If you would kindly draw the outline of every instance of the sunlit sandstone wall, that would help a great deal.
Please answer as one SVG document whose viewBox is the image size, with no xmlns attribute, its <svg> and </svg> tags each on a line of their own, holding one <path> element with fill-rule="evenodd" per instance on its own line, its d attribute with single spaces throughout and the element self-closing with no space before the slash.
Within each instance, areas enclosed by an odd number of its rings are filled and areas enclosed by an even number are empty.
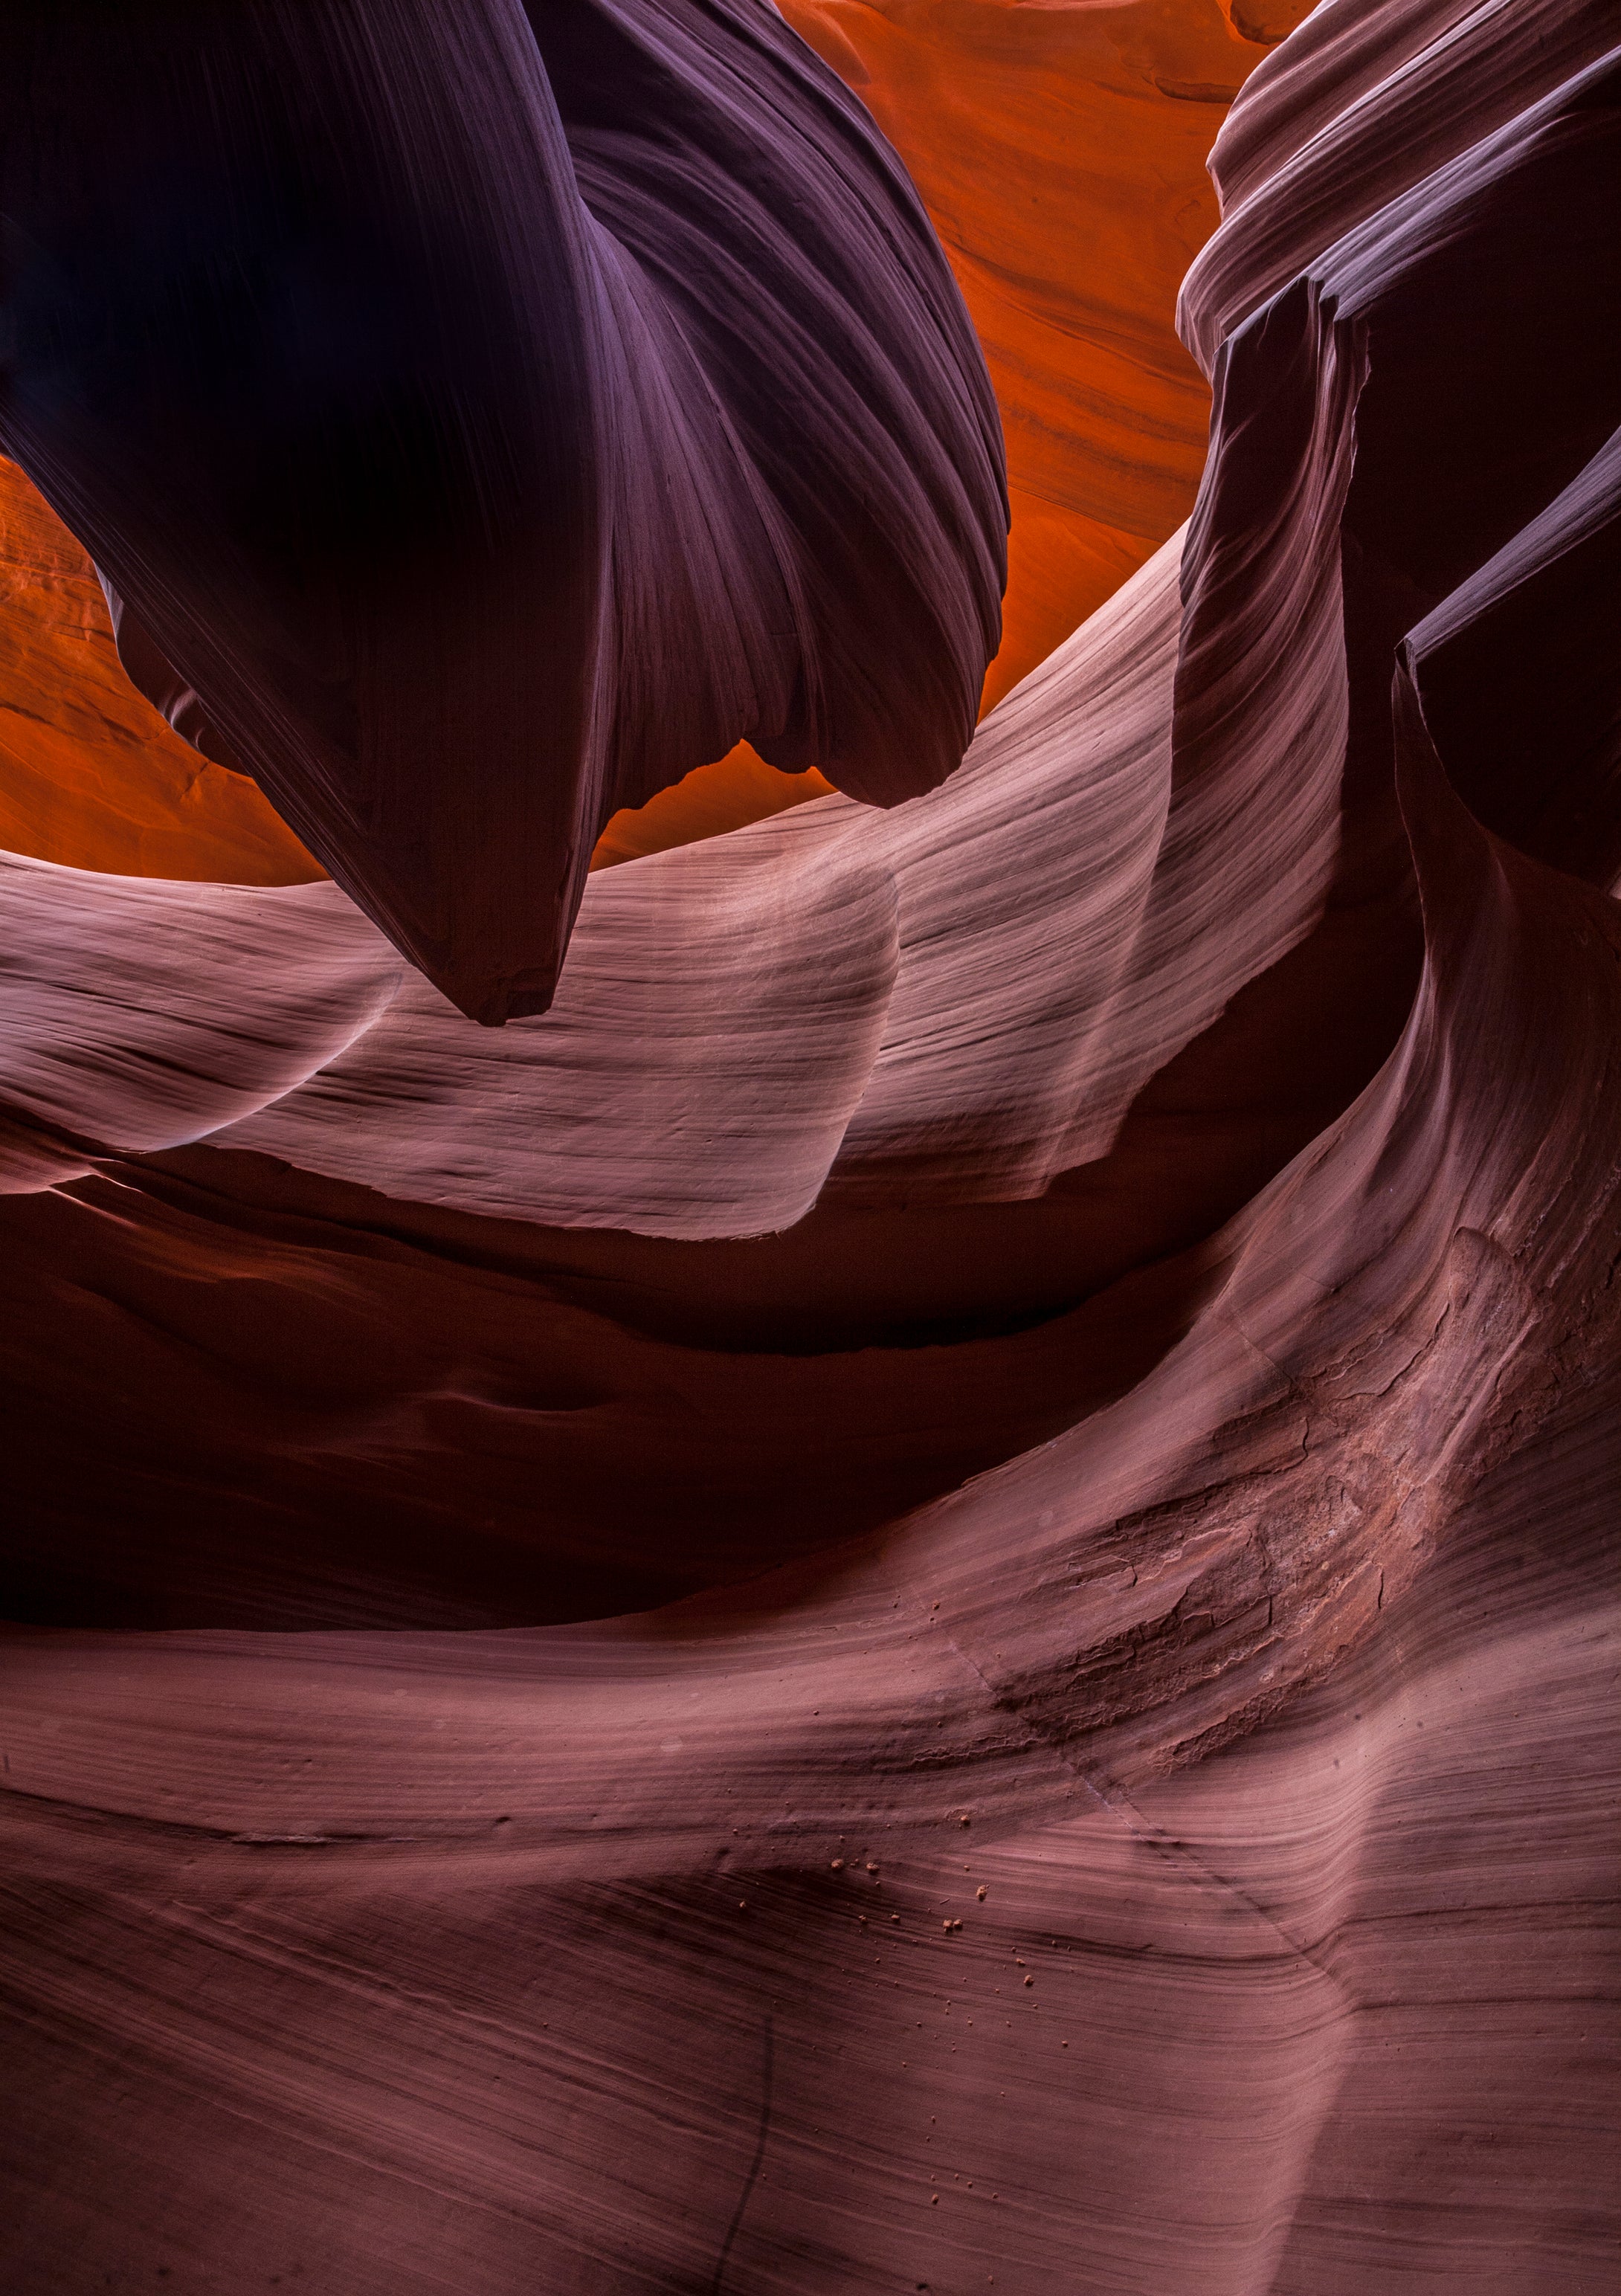
<svg viewBox="0 0 1621 2296">
<path fill-rule="evenodd" d="M 788 20 L 861 96 L 906 163 L 944 242 L 985 348 L 1006 430 L 1011 520 L 1003 643 L 985 685 L 991 707 L 1120 586 L 1191 512 L 1204 457 L 1210 394 L 1173 328 L 1177 285 L 1219 218 L 1205 160 L 1231 100 L 1255 65 L 1307 12 L 1306 0 L 1130 0 L 1118 6 L 1025 6 L 1013 0 L 784 0 Z M 820 775 L 776 775 L 745 746 L 610 824 L 597 849 L 598 865 L 716 831 L 827 791 Z"/>
<path fill-rule="evenodd" d="M 987 354 L 1007 435 L 1012 517 L 1003 644 L 985 685 L 987 707 L 1003 695 L 1148 557 L 1191 510 L 1204 454 L 1209 392 L 1172 326 L 1176 287 L 1218 216 L 1204 161 L 1227 104 L 1254 65 L 1306 11 L 1300 0 L 1257 0 L 1228 11 L 1213 0 L 1128 0 L 1118 7 L 1028 7 L 995 0 L 787 0 L 790 22 L 860 95 L 909 167 L 946 249 Z M 109 873 L 263 883 L 301 882 L 323 873 L 251 783 L 199 758 L 127 685 L 114 654 L 105 608 L 87 560 L 13 464 L 0 463 L 0 540 L 7 606 L 0 638 L 0 846 Z M 779 775 L 745 743 L 638 809 L 617 814 L 597 847 L 597 866 L 705 836 L 828 791 L 820 774 Z"/>
<path fill-rule="evenodd" d="M 0 456 L 0 848 L 68 865 L 119 874 L 262 884 L 294 883 L 324 874 L 251 781 L 204 759 L 130 684 L 119 661 L 105 601 L 86 555 L 14 463 Z"/>
</svg>

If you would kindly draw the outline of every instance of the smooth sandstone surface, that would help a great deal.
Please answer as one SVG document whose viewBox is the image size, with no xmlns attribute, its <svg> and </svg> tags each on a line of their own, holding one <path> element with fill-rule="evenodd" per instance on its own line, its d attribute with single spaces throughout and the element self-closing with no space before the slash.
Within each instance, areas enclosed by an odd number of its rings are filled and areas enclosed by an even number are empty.
<svg viewBox="0 0 1621 2296">
<path fill-rule="evenodd" d="M 5 849 L 85 869 L 166 878 L 252 883 L 297 882 L 322 873 L 251 780 L 209 763 L 168 726 L 131 684 L 119 661 L 106 603 L 87 556 L 13 463 L 0 457 L 0 841 Z"/>
<path fill-rule="evenodd" d="M 864 101 L 909 169 L 947 253 L 986 353 L 1005 431 L 1011 522 L 1001 646 L 985 680 L 984 707 L 994 706 L 1074 631 L 1188 516 L 1197 488 L 1208 438 L 1208 395 L 1171 324 L 1177 286 L 1219 214 L 1205 163 L 1212 136 L 1246 76 L 1306 13 L 1304 0 L 1225 8 L 1216 0 L 1125 0 L 1114 6 L 1037 8 L 996 0 L 784 0 L 787 20 Z M 597 850 L 602 865 L 772 812 L 825 791 L 772 775 L 746 746 L 610 824 Z"/>
<path fill-rule="evenodd" d="M 972 2291 L 1243 2296 L 1589 2296 L 1618 2275 L 1616 1733 L 1621 962 L 1616 671 L 1621 56 L 1599 13 L 1389 0 L 1332 0 L 1273 49 L 1230 112 L 1215 156 L 1227 214 L 1184 288 L 1182 318 L 1213 380 L 1211 447 L 1190 521 L 986 717 L 959 771 L 885 811 L 839 794 L 591 876 L 553 1009 L 488 1034 L 456 1016 L 336 884 L 165 883 L 18 856 L 0 869 L 0 1349 L 8 1456 L 0 1949 L 13 2023 L 0 2131 L 16 2286 L 489 2292 Z"/>
<path fill-rule="evenodd" d="M 942 0 L 877 9 L 864 0 L 791 0 L 787 20 L 864 102 L 906 164 L 943 243 L 978 329 L 1006 430 L 1011 520 L 1002 642 L 985 684 L 984 705 L 1001 700 L 1155 550 L 1191 510 L 1204 455 L 1209 399 L 1171 324 L 1176 287 L 1218 215 L 1204 159 L 1224 107 L 1248 74 L 1302 14 L 1301 1 L 1227 12 L 1214 0 L 1124 0 L 1113 9 L 1034 11 L 996 0 Z M 779 773 L 746 742 L 610 819 L 594 849 L 597 867 L 725 830 L 829 791 L 820 772 Z M 42 836 L 27 811 L 9 824 L 12 847 L 88 865 L 147 873 L 139 844 L 129 837 L 67 850 L 58 803 Z M 166 799 L 124 759 L 101 756 L 97 783 L 116 777 L 118 810 L 142 817 Z M 153 868 L 149 873 L 264 877 L 249 855 L 238 867 L 209 866 L 201 852 L 198 869 Z M 27 524 L 55 525 L 36 498 L 19 515 Z M 258 821 L 250 792 L 231 791 L 233 805 Z"/>
<path fill-rule="evenodd" d="M 1003 646 L 987 683 L 987 701 L 999 700 L 1113 592 L 1189 514 L 1204 459 L 1209 398 L 1169 322 L 1178 283 L 1218 218 L 1205 159 L 1228 104 L 1301 5 L 1258 23 L 1211 0 L 1144 0 L 1144 4 L 1034 9 L 992 0 L 790 0 L 789 20 L 857 91 L 906 163 L 944 242 L 985 348 L 1007 437 L 1013 525 Z"/>
<path fill-rule="evenodd" d="M 1007 516 L 1001 427 L 981 356 L 944 255 L 903 168 L 839 80 L 765 4 L 576 0 L 561 8 L 488 0 L 454 20 L 426 0 L 261 0 L 225 16 L 162 0 L 119 16 L 83 1 L 17 19 L 0 46 L 0 194 L 7 216 L 10 348 L 0 405 L 0 441 L 82 542 L 160 667 L 136 683 L 195 696 L 214 735 L 379 928 L 460 1009 L 493 1025 L 550 1005 L 598 834 L 607 819 L 749 738 L 767 759 L 884 806 L 938 783 L 961 760 L 999 634 Z"/>
</svg>

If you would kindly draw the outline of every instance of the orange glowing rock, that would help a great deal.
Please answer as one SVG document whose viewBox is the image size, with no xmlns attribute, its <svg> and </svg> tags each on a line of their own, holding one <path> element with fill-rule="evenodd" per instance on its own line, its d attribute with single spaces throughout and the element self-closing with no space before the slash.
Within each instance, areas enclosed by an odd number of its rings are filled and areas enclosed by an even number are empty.
<svg viewBox="0 0 1621 2296">
<path fill-rule="evenodd" d="M 325 875 L 251 780 L 204 760 L 132 685 L 119 661 L 104 598 L 86 554 L 14 463 L 0 461 L 0 849 L 110 873 L 266 885 L 307 882 Z"/>
<path fill-rule="evenodd" d="M 621 809 L 611 817 L 593 851 L 592 868 L 595 870 L 718 834 L 753 820 L 765 818 L 815 798 L 832 794 L 832 784 L 815 768 L 793 775 L 770 767 L 747 742 L 741 742 L 723 758 L 691 772 L 684 780 L 660 791 L 641 808 Z"/>
<path fill-rule="evenodd" d="M 986 680 L 985 707 L 1000 699 L 1146 560 L 1191 509 L 1204 453 L 1209 393 L 1171 324 L 1177 284 L 1217 221 L 1205 158 L 1225 107 L 1251 69 L 1306 12 L 1303 0 L 1132 0 L 1107 9 L 1019 6 L 1000 0 L 784 0 L 790 24 L 860 95 L 905 161 L 939 232 L 984 343 L 1006 431 L 1012 520 L 1003 643 Z M 126 687 L 88 562 L 19 472 L 0 472 L 0 518 L 8 577 L 29 594 L 0 638 L 0 697 L 23 694 L 53 722 L 8 712 L 0 840 L 12 849 L 121 873 L 274 883 L 322 873 L 251 783 L 202 763 Z M 639 808 L 615 814 L 597 845 L 594 867 L 693 840 L 828 792 L 820 774 L 780 774 L 744 742 Z"/>
<path fill-rule="evenodd" d="M 1218 219 L 1205 159 L 1228 104 L 1254 66 L 1307 12 L 1306 0 L 1135 0 L 1096 9 L 989 0 L 782 0 L 789 22 L 860 95 L 906 164 L 945 245 L 984 347 L 1005 428 L 1012 522 L 1002 647 L 985 684 L 984 708 L 992 707 L 1140 567 L 1191 510 L 1206 447 L 1209 391 L 1172 324 L 1178 284 Z M 637 811 L 616 815 L 596 849 L 597 867 L 711 834 L 827 791 L 822 777 L 777 775 L 744 744 Z"/>
<path fill-rule="evenodd" d="M 987 702 L 999 699 L 1152 553 L 1191 510 L 1206 447 L 1208 393 L 1170 324 L 1176 285 L 1218 218 L 1205 159 L 1226 106 L 1266 47 L 1239 34 L 1216 0 L 1149 0 L 1109 9 L 1029 8 L 998 0 L 907 0 L 880 8 L 863 0 L 787 0 L 789 20 L 857 90 L 905 162 L 946 249 L 987 353 L 1005 427 L 1017 562 L 1010 578 L 1003 649 L 987 679 Z"/>
</svg>

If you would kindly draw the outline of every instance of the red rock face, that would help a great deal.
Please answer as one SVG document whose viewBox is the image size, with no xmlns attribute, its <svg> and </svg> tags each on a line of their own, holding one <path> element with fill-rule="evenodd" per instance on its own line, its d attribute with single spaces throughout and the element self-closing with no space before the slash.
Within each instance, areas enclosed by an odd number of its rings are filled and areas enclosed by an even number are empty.
<svg viewBox="0 0 1621 2296">
<path fill-rule="evenodd" d="M 6 2177 L 17 2285 L 397 2290 L 1215 2292 L 1221 2296 L 1597 2290 L 1616 2279 L 1614 1969 L 1621 941 L 1617 783 L 1617 58 L 1605 10 L 1333 0 L 1259 65 L 1216 142 L 1224 217 L 1183 287 L 1182 327 L 1214 385 L 1210 447 L 1192 519 L 987 716 L 957 771 L 888 811 L 840 793 L 590 878 L 550 1011 L 472 1029 L 337 884 L 142 881 L 16 857 L 0 869 L 10 1615 L 4 1646 Z"/>
<path fill-rule="evenodd" d="M 0 458 L 0 687 L 7 705 L 0 718 L 0 841 L 6 850 L 111 873 L 250 883 L 297 883 L 323 873 L 250 779 L 211 764 L 173 730 L 132 684 L 119 663 L 106 603 L 89 559 L 13 463 Z"/>
<path fill-rule="evenodd" d="M 243 766 L 366 914 L 463 1012 L 491 1023 L 549 1007 L 597 835 L 608 817 L 749 738 L 767 760 L 888 805 L 936 785 L 961 761 L 998 631 L 1007 522 L 1000 423 L 967 315 L 914 192 L 863 110 L 770 8 L 588 0 L 544 7 L 487 0 L 452 23 L 436 4 L 259 0 L 228 17 L 157 0 L 111 20 L 97 0 L 75 0 L 8 35 L 4 163 L 11 339 L 0 442 L 85 544 L 139 637 L 124 656 L 151 699 L 190 695 L 211 756 Z"/>
<path fill-rule="evenodd" d="M 788 20 L 864 101 L 906 164 L 937 230 L 983 345 L 1006 432 L 1011 527 L 1002 643 L 986 678 L 982 706 L 998 702 L 1142 565 L 1190 513 L 1203 463 L 1209 415 L 1208 389 L 1173 327 L 1176 288 L 1219 215 L 1205 158 L 1225 107 L 1253 68 L 1305 12 L 1300 0 L 1229 10 L 1214 0 L 1139 0 L 1112 8 L 1033 8 L 999 0 L 787 0 Z M 828 792 L 821 775 L 776 775 L 746 744 L 610 824 L 596 849 L 600 866 L 727 828 Z"/>
</svg>

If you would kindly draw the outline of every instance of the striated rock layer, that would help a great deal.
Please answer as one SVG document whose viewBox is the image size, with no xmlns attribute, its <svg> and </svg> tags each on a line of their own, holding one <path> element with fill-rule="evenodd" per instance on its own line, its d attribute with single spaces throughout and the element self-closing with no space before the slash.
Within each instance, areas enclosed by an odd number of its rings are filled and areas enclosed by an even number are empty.
<svg viewBox="0 0 1621 2296">
<path fill-rule="evenodd" d="M 1149 557 L 1191 511 L 1203 460 L 1209 409 L 1208 387 L 1172 325 L 1176 286 L 1218 217 L 1204 162 L 1211 136 L 1246 75 L 1306 12 L 1305 0 L 1227 8 L 1213 0 L 1126 0 L 1107 8 L 1034 8 L 998 0 L 784 0 L 787 19 L 868 106 L 911 172 L 951 262 L 982 343 L 1006 430 L 1011 526 L 1001 645 L 986 679 L 984 705 L 998 702 Z M 599 866 L 709 834 L 828 791 L 820 776 L 774 775 L 746 744 L 610 823 L 596 849 Z"/>
<path fill-rule="evenodd" d="M 0 832 L 4 849 L 116 873 L 248 883 L 301 882 L 323 873 L 250 779 L 210 763 L 170 727 L 129 680 L 120 663 L 105 598 L 86 554 L 13 463 L 0 458 Z"/>
<path fill-rule="evenodd" d="M 1101 8 L 1035 8 L 994 0 L 789 0 L 788 18 L 865 101 L 911 171 L 951 260 L 986 352 L 1007 436 L 1012 524 L 1003 644 L 987 681 L 987 701 L 1000 701 L 1186 519 L 1198 486 L 1208 426 L 1208 390 L 1172 326 L 1176 286 L 1218 219 L 1205 157 L 1227 106 L 1269 47 L 1306 11 L 1303 0 L 1233 9 L 1218 0 L 1147 0 Z"/>
<path fill-rule="evenodd" d="M 0 870 L 9 1610 L 4 1644 L 4 2149 L 16 2285 L 436 2291 L 1026 2291 L 1277 2296 L 1595 2291 L 1618 2276 L 1615 2013 L 1621 955 L 1616 676 L 1621 53 L 1601 8 L 1331 0 L 1258 67 L 1216 145 L 1225 219 L 1185 282 L 1182 324 L 1215 389 L 1210 455 L 1191 523 L 986 718 L 959 772 L 885 813 L 841 794 L 591 878 L 553 1009 L 487 1036 L 462 1022 L 336 883 L 244 886 L 112 879 L 23 857 Z"/>
<path fill-rule="evenodd" d="M 546 1009 L 603 822 L 749 736 L 765 758 L 886 805 L 937 784 L 961 760 L 997 634 L 1007 520 L 998 416 L 967 315 L 914 192 L 857 103 L 762 0 L 480 0 L 452 16 L 429 0 L 259 0 L 224 13 L 168 0 L 117 12 L 80 0 L 16 17 L 0 40 L 0 210 L 6 214 L 9 342 L 0 440 L 94 555 L 135 682 L 217 762 L 243 766 L 349 894 L 455 1004 L 489 1022 Z"/>
<path fill-rule="evenodd" d="M 1130 0 L 1107 11 L 1027 10 L 1002 0 L 921 0 L 880 12 L 862 0 L 791 0 L 789 20 L 872 111 L 914 177 L 982 340 L 1007 433 L 1011 526 L 1001 647 L 987 677 L 982 707 L 1003 698 L 1165 540 L 1191 510 L 1203 459 L 1209 393 L 1172 325 L 1175 288 L 1218 214 L 1204 162 L 1209 138 L 1239 84 L 1302 12 L 1301 0 L 1228 12 L 1214 0 Z M 261 882 L 265 870 L 253 846 L 221 852 L 217 840 L 185 851 L 186 802 L 147 760 L 100 742 L 95 758 L 71 761 L 80 802 L 72 809 L 25 777 L 11 793 L 4 840 L 10 848 L 100 867 Z M 746 742 L 610 819 L 593 850 L 597 867 L 731 828 L 830 791 L 821 772 L 778 773 Z M 29 546 L 51 517 L 21 480 L 0 471 L 0 524 Z M 262 814 L 250 786 L 230 790 L 217 774 L 196 784 L 246 816 Z M 70 701 L 42 681 L 35 663 L 30 701 Z M 184 693 L 174 673 L 154 667 L 146 683 Z M 284 878 L 315 873 L 299 856 Z M 55 554 L 71 546 L 59 528 Z"/>
</svg>

